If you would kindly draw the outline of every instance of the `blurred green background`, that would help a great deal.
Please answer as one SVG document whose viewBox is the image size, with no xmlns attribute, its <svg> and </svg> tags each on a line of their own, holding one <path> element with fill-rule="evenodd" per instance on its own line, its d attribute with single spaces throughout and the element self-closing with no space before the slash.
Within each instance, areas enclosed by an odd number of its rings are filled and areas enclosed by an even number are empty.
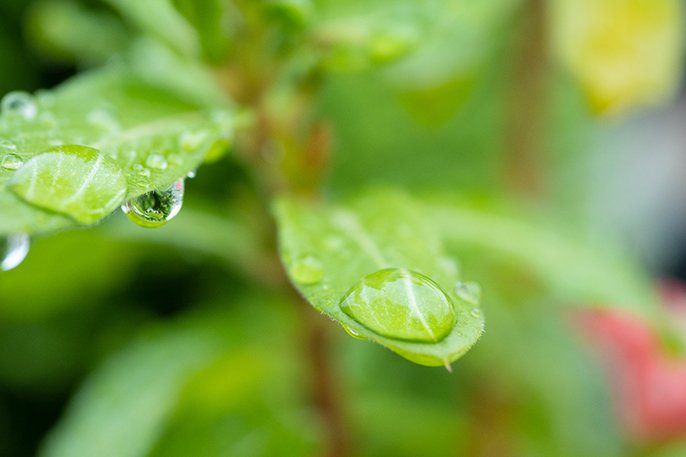
<svg viewBox="0 0 686 457">
<path fill-rule="evenodd" d="M 233 154 L 205 166 L 187 183 L 184 209 L 170 225 L 151 231 L 136 227 L 118 212 L 96 227 L 37 237 L 24 264 L 0 275 L 0 457 L 76 457 L 423 456 L 686 456 L 686 404 L 679 398 L 662 400 L 674 408 L 664 414 L 643 397 L 668 392 L 656 380 L 624 395 L 620 376 L 643 379 L 648 369 L 625 360 L 669 359 L 668 380 L 686 392 L 685 357 L 677 342 L 647 355 L 629 329 L 612 342 L 626 358 L 597 359 L 602 347 L 588 347 L 572 322 L 587 307 L 662 309 L 655 285 L 660 278 L 686 279 L 686 100 L 681 89 L 684 26 L 681 1 L 562 1 L 513 0 L 392 2 L 279 0 L 255 2 L 267 29 L 283 33 L 262 48 L 241 47 L 231 34 L 231 14 L 245 9 L 246 1 L 142 2 L 108 0 L 1 1 L 0 9 L 0 91 L 50 89 L 74 74 L 127 55 L 138 37 L 169 43 L 185 33 L 144 9 L 173 4 L 194 27 L 203 50 L 201 64 L 216 70 L 228 62 L 266 59 L 294 39 L 274 100 L 312 59 L 312 49 L 298 44 L 303 36 L 333 44 L 321 60 L 322 82 L 310 108 L 332 127 L 332 154 L 323 189 L 328 196 L 344 196 L 370 185 L 401 187 L 432 206 L 455 208 L 442 222 L 446 243 L 464 276 L 481 284 L 487 331 L 471 352 L 453 365 L 454 372 L 413 365 L 379 346 L 354 339 L 286 293 L 272 258 L 273 242 L 253 173 Z M 670 329 L 686 346 L 686 325 Z M 672 301 L 686 310 L 684 295 Z"/>
</svg>

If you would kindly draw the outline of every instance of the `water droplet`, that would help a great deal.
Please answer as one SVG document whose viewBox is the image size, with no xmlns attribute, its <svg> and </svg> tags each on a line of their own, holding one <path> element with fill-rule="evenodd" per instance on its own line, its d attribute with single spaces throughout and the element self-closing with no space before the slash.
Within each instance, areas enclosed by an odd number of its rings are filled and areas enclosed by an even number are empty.
<svg viewBox="0 0 686 457">
<path fill-rule="evenodd" d="M 179 140 L 179 146 L 181 150 L 187 153 L 193 153 L 198 149 L 208 136 L 207 132 L 203 131 L 194 132 L 192 131 L 186 131 L 180 135 Z"/>
<path fill-rule="evenodd" d="M 146 166 L 155 169 L 160 170 L 164 170 L 167 168 L 168 164 L 166 160 L 163 155 L 157 154 L 152 154 L 147 157 L 146 162 Z"/>
<path fill-rule="evenodd" d="M 481 316 L 481 311 L 477 308 L 473 308 L 469 313 L 472 317 L 477 318 Z"/>
<path fill-rule="evenodd" d="M 179 167 L 183 162 L 183 160 L 179 155 L 175 154 L 171 154 L 169 157 L 169 163 L 174 167 Z"/>
<path fill-rule="evenodd" d="M 0 152 L 13 152 L 17 150 L 17 146 L 11 141 L 7 139 L 0 139 Z"/>
<path fill-rule="evenodd" d="M 121 207 L 123 212 L 134 222 L 140 226 L 150 228 L 160 227 L 175 217 L 179 212 L 183 204 L 184 187 L 184 183 L 183 179 L 179 179 L 167 189 L 152 191 L 135 198 L 128 201 Z"/>
<path fill-rule="evenodd" d="M 295 281 L 301 284 L 308 285 L 318 284 L 323 278 L 324 272 L 322 263 L 314 257 L 310 256 L 306 256 L 297 260 L 296 260 L 291 269 L 291 273 Z"/>
<path fill-rule="evenodd" d="M 343 325 L 344 330 L 351 336 L 356 339 L 362 340 L 367 339 L 360 334 L 358 332 L 347 326 Z"/>
<path fill-rule="evenodd" d="M 30 245 L 30 239 L 28 235 L 24 234 L 14 234 L 0 239 L 0 270 L 7 271 L 17 267 L 25 258 L 28 253 Z"/>
<path fill-rule="evenodd" d="M 144 167 L 143 165 L 139 164 L 134 164 L 133 166 L 133 170 L 140 176 L 144 178 L 149 178 L 151 174 L 150 170 Z"/>
<path fill-rule="evenodd" d="M 5 154 L 0 160 L 0 168 L 13 171 L 19 169 L 23 165 L 23 161 L 18 155 L 14 154 Z"/>
<path fill-rule="evenodd" d="M 25 92 L 15 91 L 16 92 L 11 92 L 5 95 L 0 103 L 3 114 L 18 116 L 28 120 L 35 118 L 38 111 L 37 106 L 31 94 Z"/>
<path fill-rule="evenodd" d="M 192 170 L 187 173 L 187 178 L 192 179 L 196 177 L 197 175 L 197 170 Z"/>
<path fill-rule="evenodd" d="M 476 283 L 470 282 L 464 282 L 458 281 L 455 286 L 455 294 L 461 299 L 467 302 L 475 305 L 480 302 L 481 294 L 481 290 L 480 286 Z"/>
<path fill-rule="evenodd" d="M 341 301 L 340 306 L 343 312 L 367 328 L 382 336 L 394 339 L 423 342 L 437 342 L 449 334 L 455 323 L 455 313 L 452 302 L 443 290 L 431 279 L 419 273 L 405 269 L 389 268 L 367 275 L 351 288 Z"/>
</svg>

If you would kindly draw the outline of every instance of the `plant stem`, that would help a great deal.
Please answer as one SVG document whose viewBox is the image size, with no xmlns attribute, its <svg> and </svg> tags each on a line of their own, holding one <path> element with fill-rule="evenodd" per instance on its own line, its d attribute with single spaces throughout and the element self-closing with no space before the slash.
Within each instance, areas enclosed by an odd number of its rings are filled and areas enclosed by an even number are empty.
<svg viewBox="0 0 686 457">
<path fill-rule="evenodd" d="M 548 58 L 547 15 L 546 0 L 524 0 L 519 27 L 520 40 L 515 51 L 514 71 L 509 98 L 509 108 L 507 113 L 505 138 L 506 152 L 506 184 L 509 189 L 524 196 L 539 197 L 545 192 L 543 179 L 544 155 L 544 125 L 546 118 L 546 83 L 549 65 Z"/>
<path fill-rule="evenodd" d="M 330 362 L 330 324 L 320 315 L 313 310 L 310 305 L 301 299 L 306 329 L 306 348 L 312 373 L 313 391 L 313 402 L 326 429 L 328 447 L 323 455 L 327 457 L 343 457 L 348 455 L 348 442 L 347 429 L 339 400 L 337 394 L 338 390 L 335 381 L 337 377 Z"/>
</svg>

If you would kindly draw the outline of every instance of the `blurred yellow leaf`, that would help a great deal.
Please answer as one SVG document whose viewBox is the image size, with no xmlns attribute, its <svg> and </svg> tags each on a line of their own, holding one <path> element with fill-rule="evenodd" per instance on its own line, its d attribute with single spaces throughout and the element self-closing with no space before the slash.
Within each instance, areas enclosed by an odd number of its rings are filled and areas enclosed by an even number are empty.
<svg viewBox="0 0 686 457">
<path fill-rule="evenodd" d="M 633 109 L 656 104 L 664 101 L 675 91 L 680 75 L 683 35 L 683 18 L 680 0 L 555 0 L 553 10 L 552 26 L 557 51 L 564 62 L 581 82 L 592 109 L 599 114 L 621 114 Z"/>
</svg>

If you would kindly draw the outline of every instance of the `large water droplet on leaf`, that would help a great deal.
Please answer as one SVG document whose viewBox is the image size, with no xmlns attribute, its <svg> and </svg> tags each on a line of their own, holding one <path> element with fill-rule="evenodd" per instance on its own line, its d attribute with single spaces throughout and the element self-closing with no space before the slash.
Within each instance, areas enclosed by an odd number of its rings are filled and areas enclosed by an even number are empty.
<svg viewBox="0 0 686 457">
<path fill-rule="evenodd" d="M 28 235 L 24 234 L 15 234 L 0 238 L 0 270 L 5 271 L 11 270 L 20 264 L 25 258 L 28 253 L 30 245 L 30 239 Z"/>
<path fill-rule="evenodd" d="M 33 96 L 25 92 L 15 91 L 5 95 L 0 103 L 3 115 L 14 116 L 29 120 L 35 118 L 38 111 L 37 106 L 33 98 Z"/>
<path fill-rule="evenodd" d="M 9 189 L 22 199 L 35 206 L 66 215 L 81 223 L 90 224 L 102 219 L 116 209 L 126 195 L 127 183 L 122 171 L 114 161 L 97 150 L 89 147 L 77 145 L 66 145 L 51 149 L 35 156 L 28 161 L 13 175 L 8 184 Z"/>
<path fill-rule="evenodd" d="M 431 279 L 419 273 L 405 269 L 389 268 L 367 275 L 351 288 L 342 300 L 340 306 L 343 312 L 365 327 L 382 336 L 394 339 L 423 342 L 437 342 L 447 336 L 453 328 L 456 316 L 452 302 L 444 291 Z"/>
<path fill-rule="evenodd" d="M 0 168 L 12 171 L 19 169 L 23 164 L 23 160 L 18 155 L 14 154 L 7 154 L 0 157 Z"/>
<path fill-rule="evenodd" d="M 319 260 L 312 256 L 306 256 L 295 261 L 291 269 L 290 270 L 294 280 L 299 283 L 305 285 L 311 285 L 319 283 L 322 279 L 324 274 L 323 265 Z"/>
<path fill-rule="evenodd" d="M 153 228 L 161 226 L 165 224 L 177 215 L 181 209 L 183 204 L 184 186 L 184 179 L 179 179 L 167 189 L 155 190 L 144 194 L 128 201 L 122 207 L 122 211 L 134 222 L 141 227 Z"/>
</svg>

